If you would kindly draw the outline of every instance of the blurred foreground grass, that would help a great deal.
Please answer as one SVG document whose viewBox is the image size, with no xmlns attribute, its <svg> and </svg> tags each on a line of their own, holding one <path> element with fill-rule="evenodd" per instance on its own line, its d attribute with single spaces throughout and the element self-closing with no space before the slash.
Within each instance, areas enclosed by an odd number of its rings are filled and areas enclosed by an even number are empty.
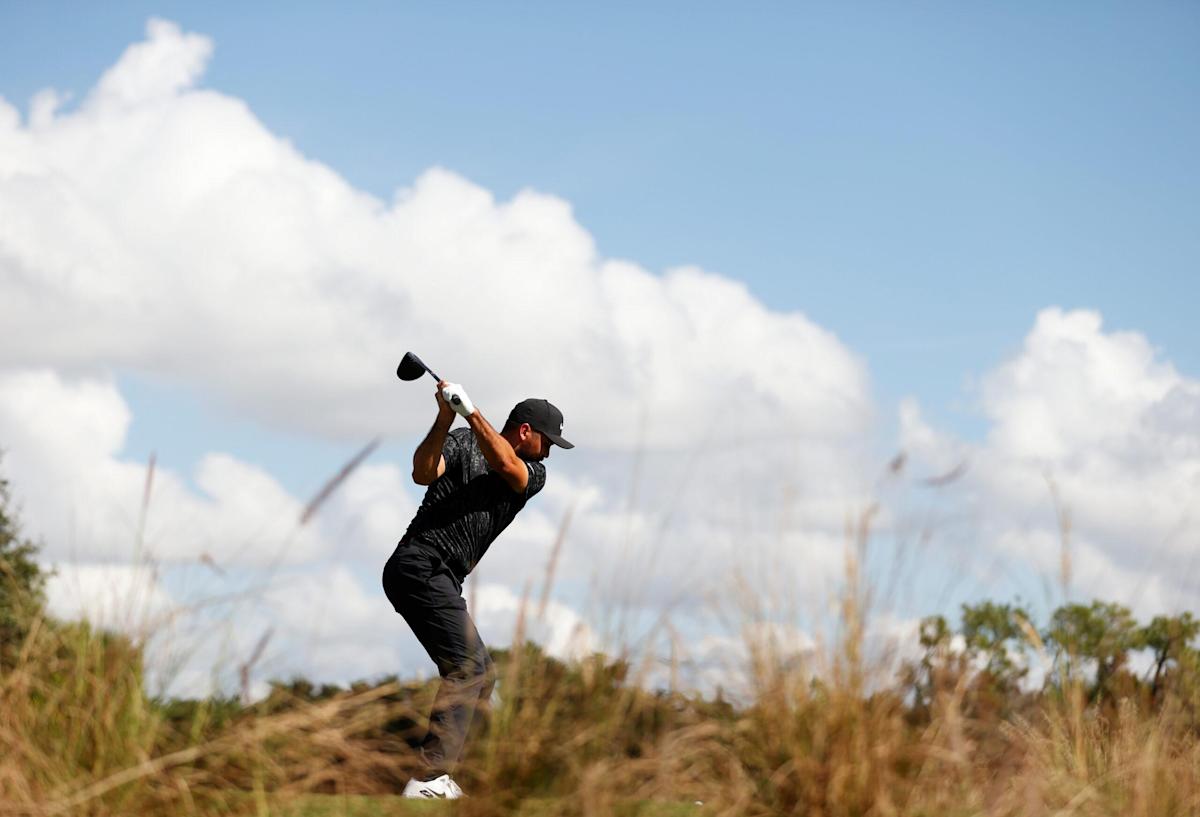
<svg viewBox="0 0 1200 817">
<path fill-rule="evenodd" d="M 939 615 L 923 620 L 912 657 L 898 665 L 867 649 L 869 597 L 856 561 L 865 548 L 867 524 L 849 546 L 835 640 L 801 653 L 780 645 L 777 613 L 752 604 L 744 608 L 745 665 L 731 668 L 746 691 L 734 702 L 721 696 L 648 689 L 639 670 L 652 656 L 602 656 L 563 664 L 517 636 L 515 649 L 495 651 L 499 702 L 478 718 L 457 778 L 471 797 L 454 803 L 405 803 L 396 796 L 417 765 L 411 745 L 422 736 L 436 684 L 388 680 L 341 689 L 300 682 L 274 685 L 269 696 L 250 706 L 235 699 L 153 700 L 145 695 L 142 649 L 128 638 L 46 616 L 32 548 L 8 534 L 0 512 L 0 816 L 237 815 L 308 817 L 427 814 L 670 817 L 687 814 L 870 817 L 955 815 L 1160 817 L 1200 814 L 1200 654 L 1193 647 L 1200 625 L 1187 614 L 1139 625 L 1123 607 L 1101 603 L 1064 605 L 1039 629 L 1018 606 L 987 603 L 965 608 L 957 631 Z M 1030 654 L 1042 656 L 1050 672 L 1035 686 L 1027 676 Z M 1130 654 L 1149 653 L 1152 673 L 1131 672 Z"/>
<path fill-rule="evenodd" d="M 152 701 L 144 695 L 140 650 L 125 638 L 33 614 L 18 643 L 7 645 L 0 683 L 0 815 L 404 815 L 408 814 L 617 815 L 1118 815 L 1129 817 L 1200 814 L 1200 666 L 1188 643 L 1197 628 L 1166 636 L 1154 678 L 1136 676 L 1124 665 L 1130 648 L 1108 642 L 1142 632 L 1115 605 L 1072 606 L 1039 633 L 1014 607 L 988 604 L 964 611 L 962 633 L 935 617 L 921 628 L 921 652 L 886 684 L 864 656 L 865 607 L 848 580 L 838 641 L 821 656 L 782 652 L 773 641 L 747 638 L 749 699 L 740 702 L 648 689 L 633 681 L 631 662 L 597 656 L 567 665 L 531 645 L 497 652 L 499 702 L 478 721 L 458 778 L 471 797 L 457 803 L 403 803 L 396 797 L 416 762 L 409 744 L 422 734 L 434 684 L 390 681 L 341 689 L 277 683 L 268 698 L 248 707 L 234 700 Z M 1059 651 L 1058 669 L 1036 690 L 1021 684 L 1020 664 L 1005 659 L 1021 636 L 1039 650 L 1097 635 L 1089 659 Z"/>
</svg>

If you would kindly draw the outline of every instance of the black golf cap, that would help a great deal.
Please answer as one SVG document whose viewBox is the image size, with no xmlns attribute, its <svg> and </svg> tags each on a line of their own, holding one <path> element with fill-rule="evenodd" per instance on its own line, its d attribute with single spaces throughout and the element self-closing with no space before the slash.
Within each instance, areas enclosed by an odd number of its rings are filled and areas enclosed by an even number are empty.
<svg viewBox="0 0 1200 817">
<path fill-rule="evenodd" d="M 565 449 L 573 449 L 574 445 L 562 437 L 563 417 L 562 412 L 547 400 L 539 398 L 528 398 L 515 405 L 508 418 L 508 423 L 518 425 L 526 422 L 533 428 L 543 434 L 555 444 Z"/>
</svg>

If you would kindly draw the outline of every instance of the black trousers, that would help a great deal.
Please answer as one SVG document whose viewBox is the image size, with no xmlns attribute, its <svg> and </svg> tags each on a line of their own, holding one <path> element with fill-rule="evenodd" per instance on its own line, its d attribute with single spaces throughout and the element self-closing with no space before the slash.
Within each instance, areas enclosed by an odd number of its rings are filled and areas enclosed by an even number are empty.
<svg viewBox="0 0 1200 817">
<path fill-rule="evenodd" d="M 430 547 L 402 541 L 384 567 L 383 588 L 395 610 L 402 616 L 437 667 L 442 680 L 430 715 L 428 732 L 421 744 L 421 754 L 428 768 L 426 779 L 453 771 L 460 756 L 477 704 L 490 698 L 496 680 L 493 663 L 468 613 L 459 582 L 436 551 Z"/>
</svg>

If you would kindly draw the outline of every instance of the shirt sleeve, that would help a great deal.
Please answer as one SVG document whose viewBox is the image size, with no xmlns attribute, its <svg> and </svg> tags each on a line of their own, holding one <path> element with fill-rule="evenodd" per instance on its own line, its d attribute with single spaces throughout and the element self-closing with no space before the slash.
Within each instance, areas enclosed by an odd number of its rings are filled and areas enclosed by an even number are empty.
<svg viewBox="0 0 1200 817">
<path fill-rule="evenodd" d="M 445 438 L 442 450 L 442 455 L 445 460 L 447 469 L 457 466 L 462 455 L 463 447 L 458 432 L 461 431 L 456 429 L 448 434 Z"/>
<path fill-rule="evenodd" d="M 526 488 L 525 497 L 530 498 L 539 492 L 544 486 L 546 478 L 546 470 L 544 465 L 539 462 L 526 462 L 529 475 L 528 482 Z"/>
</svg>

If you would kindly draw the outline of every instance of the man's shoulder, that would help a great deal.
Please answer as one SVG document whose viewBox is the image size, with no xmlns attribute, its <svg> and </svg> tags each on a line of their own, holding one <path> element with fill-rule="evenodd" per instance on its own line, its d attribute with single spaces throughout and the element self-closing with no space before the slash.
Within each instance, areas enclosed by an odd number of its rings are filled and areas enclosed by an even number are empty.
<svg viewBox="0 0 1200 817">
<path fill-rule="evenodd" d="M 448 433 L 448 437 L 456 447 L 465 450 L 470 450 L 476 446 L 477 442 L 474 434 L 470 428 L 465 426 L 453 429 Z"/>
<path fill-rule="evenodd" d="M 458 428 L 451 430 L 447 433 L 443 443 L 442 452 L 447 468 L 453 470 L 459 466 L 465 458 L 473 460 L 477 450 L 474 446 L 474 436 L 469 428 Z"/>
<path fill-rule="evenodd" d="M 454 428 L 447 434 L 457 442 L 461 444 L 470 439 L 474 439 L 473 431 L 467 426 Z"/>
<path fill-rule="evenodd" d="M 482 464 L 486 462 L 476 436 L 468 426 L 452 429 L 447 436 L 448 446 L 453 449 L 455 457 L 460 459 L 464 458 L 469 463 L 471 468 L 477 468 Z"/>
</svg>

